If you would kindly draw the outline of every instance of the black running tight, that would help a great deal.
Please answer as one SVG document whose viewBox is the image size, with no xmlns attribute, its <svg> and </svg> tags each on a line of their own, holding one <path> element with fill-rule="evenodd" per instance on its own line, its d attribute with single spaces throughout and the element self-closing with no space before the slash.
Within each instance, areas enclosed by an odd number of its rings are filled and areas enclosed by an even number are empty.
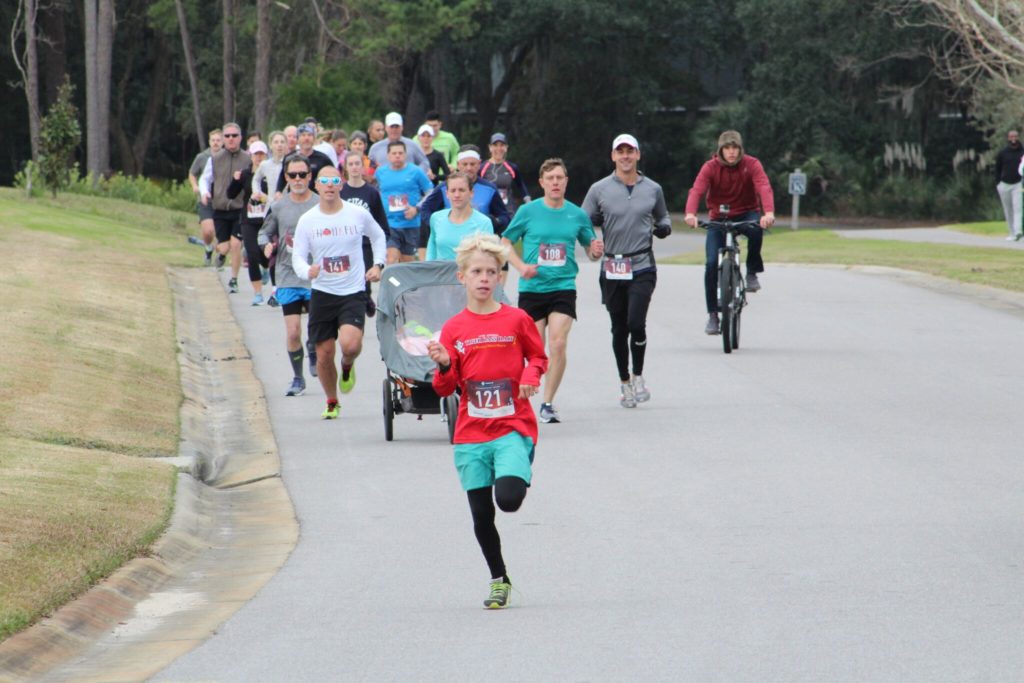
<svg viewBox="0 0 1024 683">
<path fill-rule="evenodd" d="M 241 225 L 244 245 L 247 257 L 249 278 L 250 282 L 256 282 L 262 280 L 261 265 L 267 267 L 268 261 L 258 243 L 258 234 L 262 224 L 262 219 L 248 219 L 243 221 Z"/>
<path fill-rule="evenodd" d="M 604 291 L 605 304 L 611 320 L 612 345 L 620 380 L 625 383 L 630 380 L 629 362 L 632 357 L 633 375 L 643 375 L 647 339 L 646 332 L 646 319 L 651 299 L 656 283 L 656 272 L 648 271 L 636 275 L 632 281 L 616 282 L 610 286 L 606 285 Z"/>
<path fill-rule="evenodd" d="M 526 482 L 518 477 L 508 476 L 497 478 L 494 486 L 475 489 L 467 491 L 474 527 L 474 532 L 493 578 L 506 577 L 506 570 L 501 551 L 501 542 L 495 523 L 495 500 L 500 509 L 505 512 L 514 512 L 520 508 L 526 495 L 527 487 Z"/>
</svg>

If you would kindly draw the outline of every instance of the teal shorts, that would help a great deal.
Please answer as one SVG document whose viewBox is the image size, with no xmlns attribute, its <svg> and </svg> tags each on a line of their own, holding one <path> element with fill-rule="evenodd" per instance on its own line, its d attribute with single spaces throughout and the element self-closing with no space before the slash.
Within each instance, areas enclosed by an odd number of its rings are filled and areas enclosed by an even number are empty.
<svg viewBox="0 0 1024 683">
<path fill-rule="evenodd" d="M 496 478 L 506 476 L 513 476 L 523 479 L 529 486 L 532 474 L 531 467 L 534 454 L 534 444 L 531 438 L 514 431 L 492 441 L 470 444 L 456 444 L 454 448 L 454 460 L 460 479 L 464 491 L 493 486 Z"/>
</svg>

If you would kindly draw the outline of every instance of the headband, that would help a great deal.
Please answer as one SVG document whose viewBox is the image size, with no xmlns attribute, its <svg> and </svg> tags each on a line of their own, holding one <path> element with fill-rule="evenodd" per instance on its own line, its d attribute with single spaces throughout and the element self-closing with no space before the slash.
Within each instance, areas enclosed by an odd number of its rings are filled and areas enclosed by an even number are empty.
<svg viewBox="0 0 1024 683">
<path fill-rule="evenodd" d="M 465 150 L 467 151 L 460 152 L 457 157 L 457 161 L 463 161 L 461 160 L 472 158 L 472 159 L 481 160 L 481 156 L 478 152 L 471 150 Z"/>
</svg>

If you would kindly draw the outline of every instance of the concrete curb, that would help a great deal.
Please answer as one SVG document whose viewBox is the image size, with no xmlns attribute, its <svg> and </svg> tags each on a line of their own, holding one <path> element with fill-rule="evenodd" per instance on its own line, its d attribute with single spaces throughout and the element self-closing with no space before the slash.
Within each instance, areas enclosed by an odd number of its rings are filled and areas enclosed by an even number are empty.
<svg viewBox="0 0 1024 683">
<path fill-rule="evenodd" d="M 0 681 L 143 681 L 197 645 L 260 590 L 283 565 L 298 539 L 298 522 L 280 475 L 279 461 L 260 382 L 256 379 L 240 330 L 231 315 L 223 289 L 211 270 L 177 269 L 168 274 L 174 292 L 181 378 L 185 399 L 181 409 L 181 455 L 192 457 L 192 474 L 179 474 L 170 528 L 155 545 L 151 556 L 134 560 L 80 598 L 34 626 L 0 644 Z"/>
</svg>

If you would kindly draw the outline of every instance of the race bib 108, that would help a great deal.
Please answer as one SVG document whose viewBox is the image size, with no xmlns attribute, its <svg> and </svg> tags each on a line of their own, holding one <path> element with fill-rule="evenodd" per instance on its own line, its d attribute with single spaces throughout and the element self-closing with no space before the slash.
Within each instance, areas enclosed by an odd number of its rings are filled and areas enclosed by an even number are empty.
<svg viewBox="0 0 1024 683">
<path fill-rule="evenodd" d="M 552 266 L 556 267 L 565 266 L 567 262 L 567 245 L 564 243 L 543 243 L 539 245 L 537 265 L 544 266 Z"/>
</svg>

